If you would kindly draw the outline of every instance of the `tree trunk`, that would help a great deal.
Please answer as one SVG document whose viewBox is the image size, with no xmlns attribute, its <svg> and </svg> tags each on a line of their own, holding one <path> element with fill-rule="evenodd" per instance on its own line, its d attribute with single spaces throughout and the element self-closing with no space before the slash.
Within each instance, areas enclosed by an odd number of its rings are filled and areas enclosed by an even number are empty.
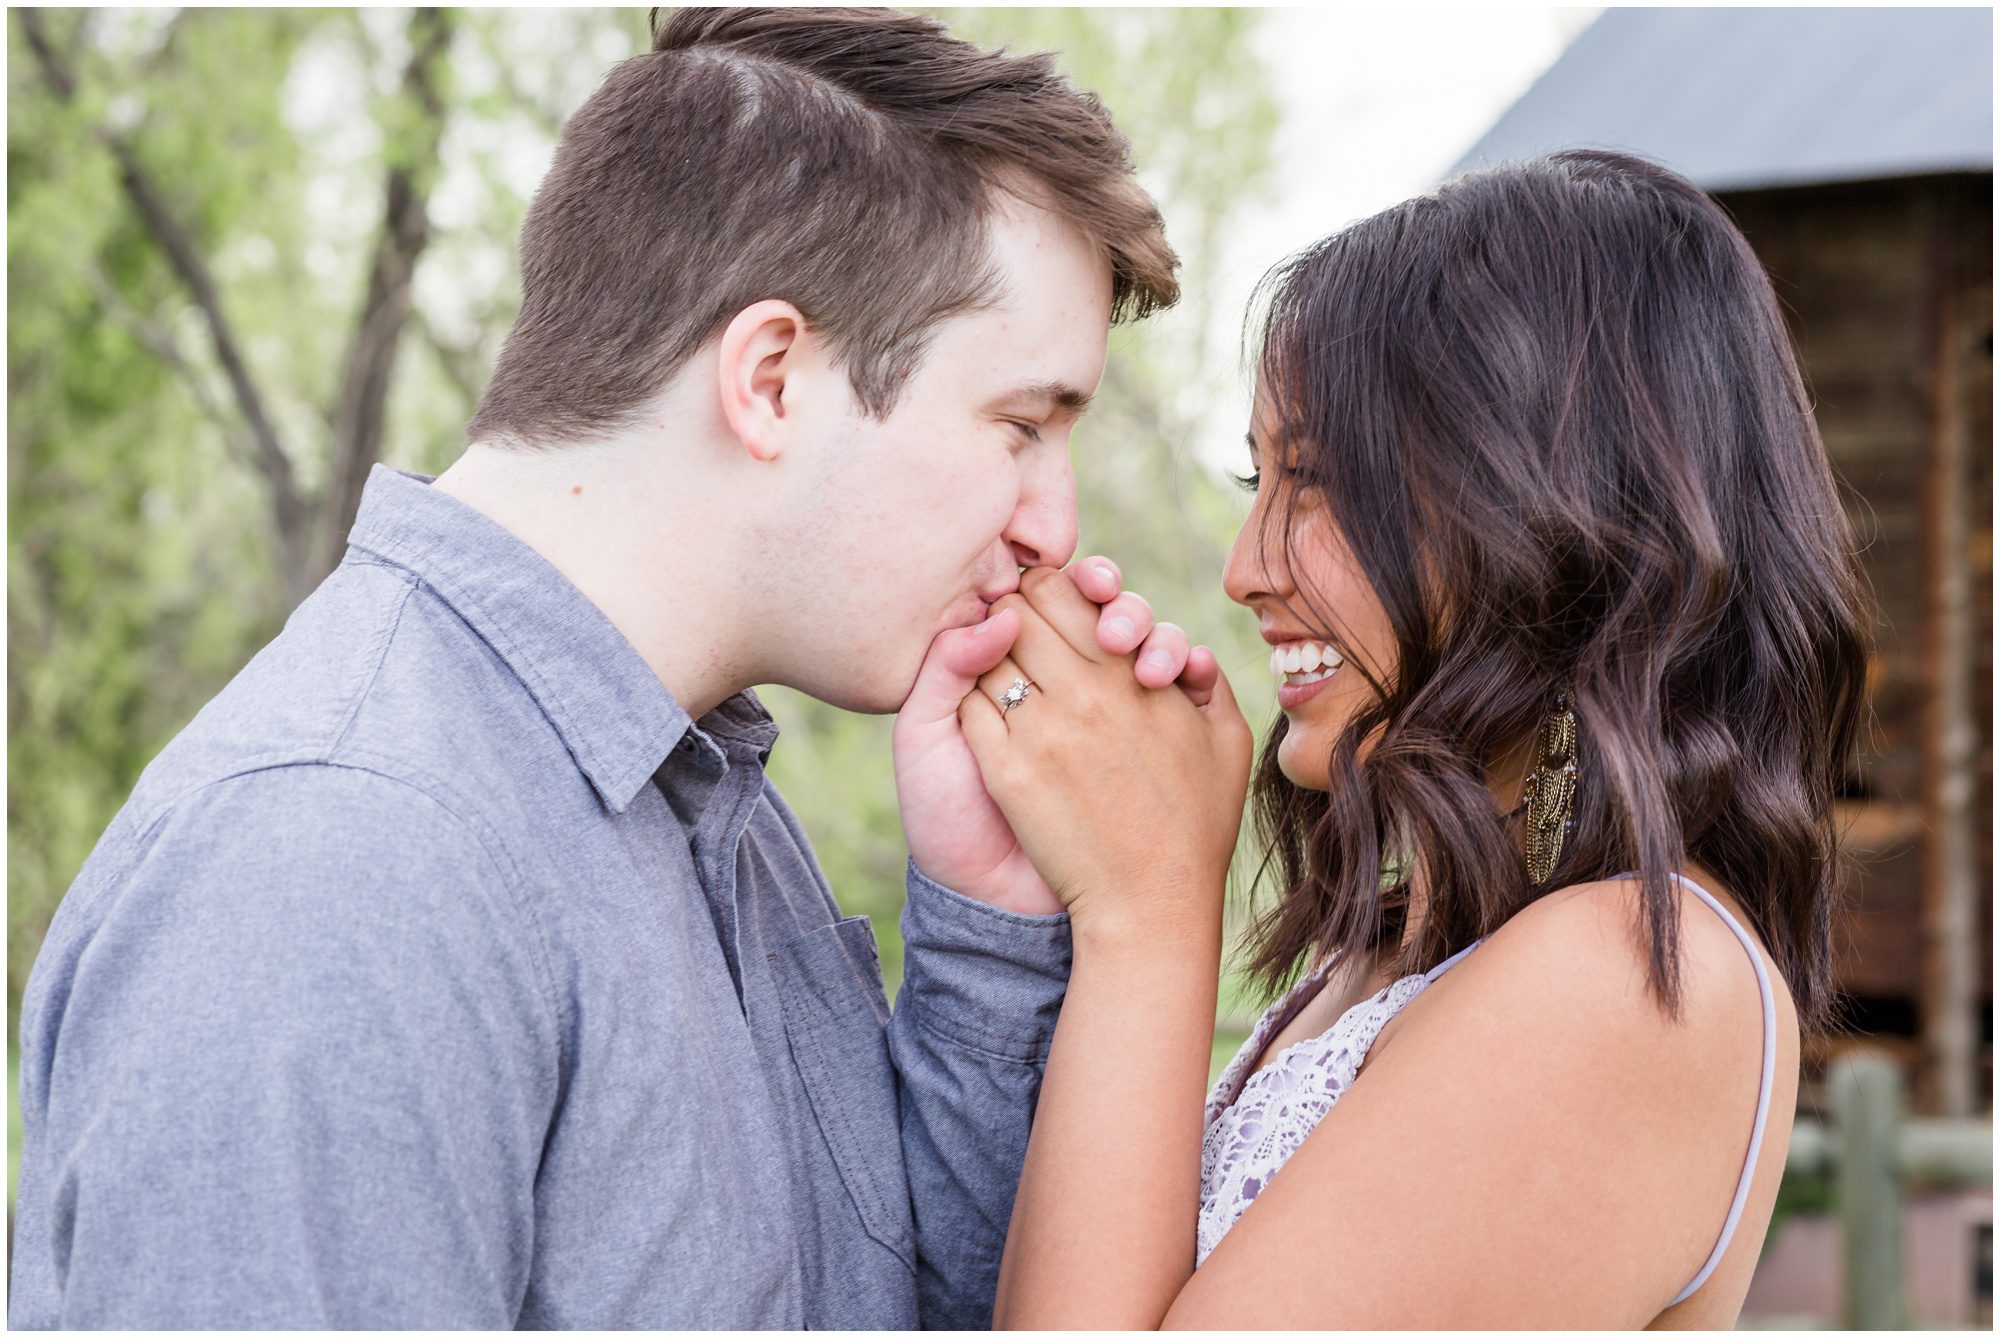
<svg viewBox="0 0 2000 1338">
<path fill-rule="evenodd" d="M 301 595 L 339 564 L 370 471 L 382 454 L 388 395 L 402 336 L 410 313 L 415 266 L 429 239 L 426 205 L 437 171 L 445 113 L 439 89 L 440 68 L 452 36 L 452 23 L 445 11 L 429 8 L 413 11 L 409 27 L 411 55 L 403 75 L 402 94 L 416 112 L 406 142 L 389 144 L 384 220 L 370 268 L 368 286 L 347 355 L 338 396 L 333 408 L 333 463 L 330 486 L 317 511 L 318 543 L 311 567 L 301 572 Z"/>
</svg>

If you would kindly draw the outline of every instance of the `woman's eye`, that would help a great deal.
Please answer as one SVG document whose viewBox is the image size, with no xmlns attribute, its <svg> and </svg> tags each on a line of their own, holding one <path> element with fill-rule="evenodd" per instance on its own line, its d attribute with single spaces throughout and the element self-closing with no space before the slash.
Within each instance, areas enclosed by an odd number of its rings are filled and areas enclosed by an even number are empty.
<svg viewBox="0 0 2000 1338">
<path fill-rule="evenodd" d="M 1254 468 L 1249 474 L 1231 476 L 1239 487 L 1253 494 L 1259 491 L 1263 476 L 1262 472 Z M 1295 481 L 1302 476 L 1302 471 L 1291 467 L 1282 467 L 1277 470 L 1279 478 L 1289 481 Z"/>
</svg>

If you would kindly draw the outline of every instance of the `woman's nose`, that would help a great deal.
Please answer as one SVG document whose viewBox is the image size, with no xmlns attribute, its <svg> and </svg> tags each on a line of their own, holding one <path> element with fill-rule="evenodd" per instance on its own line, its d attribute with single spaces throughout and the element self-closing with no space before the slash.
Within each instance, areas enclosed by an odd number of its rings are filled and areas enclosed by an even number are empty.
<svg viewBox="0 0 2000 1338">
<path fill-rule="evenodd" d="M 1265 511 L 1260 507 L 1252 511 L 1234 540 L 1225 569 L 1223 583 L 1225 591 L 1233 601 L 1248 606 L 1260 597 L 1282 597 L 1288 592 L 1280 587 L 1287 584 L 1282 553 L 1273 553 L 1275 535 L 1265 533 L 1273 528 Z"/>
</svg>

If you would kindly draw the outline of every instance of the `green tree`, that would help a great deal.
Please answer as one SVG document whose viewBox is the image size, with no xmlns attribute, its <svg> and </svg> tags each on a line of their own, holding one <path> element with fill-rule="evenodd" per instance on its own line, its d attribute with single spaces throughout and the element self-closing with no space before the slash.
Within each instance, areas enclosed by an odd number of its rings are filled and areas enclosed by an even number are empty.
<svg viewBox="0 0 2000 1338">
<path fill-rule="evenodd" d="M 572 105 L 643 32 L 643 14 L 566 14 L 558 42 L 533 30 L 548 14 L 188 10 L 166 14 L 16 10 L 9 28 L 9 489 L 10 1035 L 25 977 L 57 901 L 146 763 L 279 627 L 291 607 L 336 561 L 364 479 L 376 459 L 432 470 L 447 462 L 519 297 L 510 257 L 533 176 L 499 162 L 545 161 L 557 129 L 550 106 Z"/>
</svg>

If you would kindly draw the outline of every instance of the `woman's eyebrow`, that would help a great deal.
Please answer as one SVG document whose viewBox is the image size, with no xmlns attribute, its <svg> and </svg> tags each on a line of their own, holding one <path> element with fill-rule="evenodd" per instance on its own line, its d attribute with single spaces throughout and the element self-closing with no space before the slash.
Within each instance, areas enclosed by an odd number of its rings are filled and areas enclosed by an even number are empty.
<svg viewBox="0 0 2000 1338">
<path fill-rule="evenodd" d="M 1292 457 L 1291 452 L 1296 448 L 1297 438 L 1287 435 L 1281 438 L 1276 448 L 1276 457 L 1280 465 Z M 1266 450 L 1258 445 L 1255 429 L 1245 434 L 1244 440 L 1251 453 L 1253 463 L 1267 454 Z"/>
</svg>

